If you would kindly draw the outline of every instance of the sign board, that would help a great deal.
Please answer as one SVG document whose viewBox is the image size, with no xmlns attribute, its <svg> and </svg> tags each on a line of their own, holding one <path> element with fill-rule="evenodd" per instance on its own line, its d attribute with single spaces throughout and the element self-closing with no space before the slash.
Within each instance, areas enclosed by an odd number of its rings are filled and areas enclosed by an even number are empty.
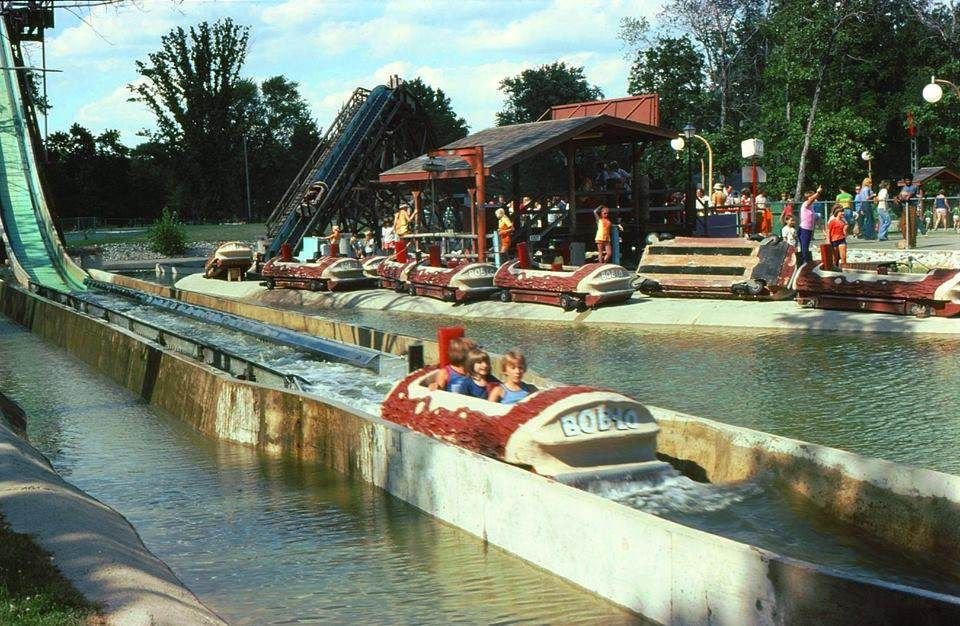
<svg viewBox="0 0 960 626">
<path fill-rule="evenodd" d="M 764 152 L 764 146 L 763 141 L 755 138 L 747 139 L 741 142 L 741 152 L 743 158 L 747 158 L 762 157 Z"/>
<path fill-rule="evenodd" d="M 742 167 L 742 172 L 741 176 L 744 183 L 753 183 L 753 172 L 754 168 L 750 166 Z M 757 166 L 756 168 L 757 176 L 757 183 L 759 184 L 766 183 L 766 173 L 761 167 Z"/>
</svg>

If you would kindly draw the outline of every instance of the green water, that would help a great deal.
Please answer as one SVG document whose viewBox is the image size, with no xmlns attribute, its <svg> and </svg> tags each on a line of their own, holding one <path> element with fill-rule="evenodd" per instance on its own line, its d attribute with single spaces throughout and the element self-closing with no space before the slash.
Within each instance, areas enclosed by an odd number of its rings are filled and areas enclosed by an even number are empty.
<svg viewBox="0 0 960 626">
<path fill-rule="evenodd" d="M 177 419 L 142 403 L 134 396 L 9 321 L 0 321 L 0 389 L 21 403 L 29 416 L 29 438 L 67 479 L 127 517 L 147 544 L 205 604 L 235 624 L 304 623 L 446 624 L 451 623 L 553 623 L 614 624 L 640 623 L 640 619 L 437 520 L 373 487 L 310 464 L 264 456 L 251 449 L 204 438 Z"/>
<path fill-rule="evenodd" d="M 889 460 L 960 475 L 960 340 L 943 336 L 828 332 L 659 327 L 602 327 L 559 323 L 500 320 L 489 322 L 391 312 L 322 309 L 317 314 L 375 328 L 422 337 L 435 337 L 439 325 L 461 325 L 488 350 L 500 352 L 516 348 L 526 353 L 530 369 L 559 381 L 611 387 L 647 403 L 729 423 Z"/>
</svg>

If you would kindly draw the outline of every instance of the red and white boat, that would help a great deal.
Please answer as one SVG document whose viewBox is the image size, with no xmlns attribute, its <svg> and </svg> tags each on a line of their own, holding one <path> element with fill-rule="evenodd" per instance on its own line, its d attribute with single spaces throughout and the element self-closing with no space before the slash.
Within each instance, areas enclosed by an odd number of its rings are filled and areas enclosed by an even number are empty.
<svg viewBox="0 0 960 626">
<path fill-rule="evenodd" d="M 402 255 L 398 253 L 390 256 L 380 262 L 377 267 L 378 281 L 379 286 L 386 289 L 391 289 L 400 293 L 407 292 L 407 278 L 409 273 L 418 263 L 415 259 L 408 257 L 405 252 Z"/>
<path fill-rule="evenodd" d="M 952 317 L 960 315 L 960 269 L 935 269 L 923 274 L 916 274 L 892 272 L 880 262 L 870 269 L 870 264 L 859 264 L 863 269 L 846 268 L 840 269 L 826 269 L 818 262 L 810 262 L 801 267 L 795 281 L 798 303 L 805 306 L 818 308 L 889 313 L 903 315 Z"/>
<path fill-rule="evenodd" d="M 265 280 L 267 288 L 283 287 L 297 289 L 308 289 L 312 291 L 340 291 L 359 288 L 369 285 L 370 280 L 364 273 L 360 262 L 354 258 L 335 256 L 324 256 L 311 263 L 302 263 L 291 260 L 285 261 L 280 257 L 276 257 L 267 262 L 261 270 L 261 276 Z"/>
<path fill-rule="evenodd" d="M 580 486 L 596 480 L 618 480 L 655 477 L 671 467 L 655 458 L 656 439 L 659 428 L 648 409 L 634 400 L 619 393 L 583 386 L 562 386 L 535 392 L 514 404 L 502 404 L 466 395 L 428 388 L 439 370 L 432 366 L 412 373 L 397 384 L 382 404 L 381 415 L 385 419 L 474 452 L 524 467 L 566 483 Z"/>
<path fill-rule="evenodd" d="M 622 266 L 606 263 L 590 263 L 580 266 L 563 266 L 548 269 L 539 265 L 529 265 L 525 267 L 520 259 L 501 266 L 494 277 L 493 284 L 500 289 L 501 299 L 505 301 L 530 302 L 559 306 L 566 310 L 582 310 L 608 304 L 626 301 L 632 296 L 635 290 L 632 284 L 633 275 Z"/>
<path fill-rule="evenodd" d="M 379 280 L 379 272 L 378 274 L 379 265 L 391 255 L 385 254 L 376 254 L 360 260 L 364 275 L 371 279 L 374 283 Z"/>
<path fill-rule="evenodd" d="M 231 241 L 220 245 L 206 262 L 204 268 L 204 277 L 209 278 L 229 278 L 233 274 L 237 275 L 238 280 L 250 268 L 253 262 L 253 247 L 243 242 Z"/>
</svg>

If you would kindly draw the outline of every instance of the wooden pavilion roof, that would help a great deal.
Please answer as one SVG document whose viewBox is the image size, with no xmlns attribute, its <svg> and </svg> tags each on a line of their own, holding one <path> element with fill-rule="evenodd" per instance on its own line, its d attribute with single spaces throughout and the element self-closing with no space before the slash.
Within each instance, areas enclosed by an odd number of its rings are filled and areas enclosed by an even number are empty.
<svg viewBox="0 0 960 626">
<path fill-rule="evenodd" d="M 931 180 L 939 180 L 948 184 L 960 184 L 960 174 L 944 166 L 935 166 L 931 167 L 924 167 L 918 169 L 913 178 L 913 184 L 922 185 Z"/>
<path fill-rule="evenodd" d="M 483 145 L 485 175 L 490 175 L 503 170 L 532 157 L 569 143 L 577 146 L 618 144 L 639 141 L 664 140 L 676 137 L 676 133 L 662 128 L 606 115 L 596 115 L 583 117 L 541 121 L 486 129 L 441 147 L 440 150 Z M 379 181 L 385 183 L 392 183 L 429 180 L 431 175 L 422 168 L 429 158 L 424 154 L 380 174 Z M 436 179 L 464 178 L 472 176 L 469 165 L 460 157 L 444 156 L 436 158 L 444 165 L 444 170 L 435 175 Z"/>
</svg>

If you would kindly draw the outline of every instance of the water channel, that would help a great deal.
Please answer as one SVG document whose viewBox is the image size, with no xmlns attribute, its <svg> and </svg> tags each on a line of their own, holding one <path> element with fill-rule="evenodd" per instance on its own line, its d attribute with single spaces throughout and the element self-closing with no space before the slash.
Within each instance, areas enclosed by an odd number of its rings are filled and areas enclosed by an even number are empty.
<svg viewBox="0 0 960 626">
<path fill-rule="evenodd" d="M 29 414 L 28 436 L 65 478 L 127 516 L 149 547 L 206 603 L 233 624 L 343 623 L 440 624 L 456 623 L 639 623 L 640 619 L 437 520 L 375 488 L 309 464 L 264 456 L 251 449 L 202 437 L 179 420 L 139 401 L 136 397 L 7 320 L 0 320 L 0 384 Z"/>
<path fill-rule="evenodd" d="M 762 431 L 953 474 L 960 474 L 960 358 L 960 339 L 945 336 L 874 333 L 854 333 L 662 326 L 600 326 L 538 321 L 482 320 L 353 309 L 311 309 L 316 314 L 382 330 L 421 337 L 435 337 L 439 325 L 460 325 L 487 349 L 496 353 L 518 348 L 527 355 L 530 368 L 555 380 L 609 387 L 647 403 Z M 760 306 L 764 303 L 742 303 L 746 306 Z M 865 326 L 871 315 L 863 315 Z"/>
<path fill-rule="evenodd" d="M 494 352 L 517 346 L 529 355 L 532 367 L 560 380 L 608 386 L 655 404 L 864 453 L 956 472 L 956 437 L 943 434 L 959 427 L 943 417 L 957 410 L 950 386 L 960 379 L 957 362 L 949 356 L 958 343 L 938 337 L 764 332 L 663 328 L 625 329 L 501 321 L 493 323 L 467 321 L 468 333 Z M 112 401 L 132 418 L 153 423 L 177 440 L 159 446 L 186 447 L 193 461 L 184 468 L 169 467 L 167 450 L 159 461 L 147 450 L 131 465 L 158 469 L 158 480 L 200 472 L 199 487 L 179 485 L 174 492 L 139 490 L 142 470 L 126 481 L 105 480 L 116 491 L 116 503 L 99 495 L 104 467 L 92 462 L 89 485 L 67 477 L 129 516 L 147 541 L 204 600 L 224 593 L 223 575 L 244 588 L 247 545 L 230 537 L 210 545 L 210 519 L 228 518 L 234 531 L 249 537 L 300 524 L 326 530 L 327 519 L 303 503 L 349 500 L 358 532 L 345 540 L 377 543 L 399 534 L 406 537 L 396 559 L 414 536 L 424 539 L 403 558 L 416 560 L 422 552 L 444 553 L 446 543 L 471 546 L 472 538 L 435 522 L 380 492 L 313 467 L 262 457 L 247 449 L 206 440 L 174 420 L 129 399 Z M 663 485 L 615 488 L 602 495 L 685 524 L 835 568 L 855 576 L 875 577 L 955 593 L 960 592 L 960 564 L 931 565 L 872 544 L 855 530 L 830 521 L 780 487 L 772 477 L 733 486 L 699 485 L 679 476 Z M 291 349 L 267 347 L 257 341 L 114 296 L 96 296 L 135 317 L 211 341 L 215 333 L 223 346 L 309 379 L 313 393 L 354 403 L 373 413 L 390 384 L 366 372 L 305 358 Z M 111 438 L 111 419 L 98 427 L 56 424 L 49 439 L 42 430 L 62 418 L 40 419 L 36 439 L 60 469 L 74 474 L 79 455 L 71 446 L 95 448 L 100 464 L 120 451 L 102 454 L 97 438 Z M 363 311 L 321 311 L 324 315 L 416 336 L 433 336 L 437 325 L 465 323 L 459 319 Z M 279 537 L 280 556 L 252 547 L 251 576 L 277 576 L 264 558 L 286 567 L 290 560 Z M 229 592 L 222 606 L 246 603 L 232 618 L 254 614 L 269 620 L 268 603 Z M 291 614 L 329 619 L 328 607 L 305 591 Z M 176 526 L 179 499 L 212 503 L 208 510 L 190 512 L 199 521 Z M 904 373 L 934 384 L 897 386 L 886 381 Z M 288 606 L 290 583 L 278 586 L 274 607 Z M 303 560 L 328 557 L 327 546 L 310 545 Z M 310 540 L 296 534 L 288 539 L 297 555 Z M 154 516 L 153 504 L 171 508 L 170 516 Z M 514 562 L 513 568 L 531 569 L 499 553 L 491 557 Z M 586 621 L 597 601 L 587 596 Z M 153 546 L 148 536 L 162 546 L 174 544 L 170 553 Z M 547 619 L 539 604 L 529 615 Z M 439 558 L 456 569 L 459 558 Z M 561 583 L 565 593 L 581 593 Z M 572 335 L 580 348 L 570 350 Z M 617 620 L 633 617 L 614 613 Z M 364 516 L 373 510 L 374 522 Z"/>
</svg>

